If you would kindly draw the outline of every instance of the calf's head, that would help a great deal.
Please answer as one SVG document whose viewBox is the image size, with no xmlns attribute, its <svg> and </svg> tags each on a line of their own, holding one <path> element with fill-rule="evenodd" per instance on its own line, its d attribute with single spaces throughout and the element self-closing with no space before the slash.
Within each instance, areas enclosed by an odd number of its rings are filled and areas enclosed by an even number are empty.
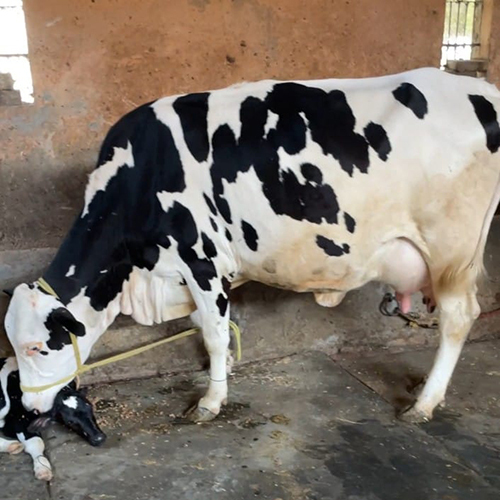
<svg viewBox="0 0 500 500">
<path fill-rule="evenodd" d="M 57 298 L 43 291 L 35 285 L 21 284 L 15 288 L 5 318 L 5 329 L 16 355 L 19 367 L 21 385 L 25 387 L 39 387 L 58 383 L 54 387 L 38 392 L 23 392 L 22 402 L 26 409 L 36 411 L 41 414 L 53 408 L 56 395 L 69 382 L 56 383 L 76 372 L 76 362 L 70 336 L 70 332 L 79 337 L 85 336 L 85 328 Z"/>
<path fill-rule="evenodd" d="M 56 396 L 53 407 L 51 411 L 38 417 L 30 426 L 31 431 L 39 431 L 53 420 L 60 422 L 86 440 L 93 446 L 100 446 L 106 441 L 106 435 L 99 427 L 95 418 L 92 404 L 86 398 L 83 390 L 77 390 L 74 383 L 64 387 Z"/>
</svg>

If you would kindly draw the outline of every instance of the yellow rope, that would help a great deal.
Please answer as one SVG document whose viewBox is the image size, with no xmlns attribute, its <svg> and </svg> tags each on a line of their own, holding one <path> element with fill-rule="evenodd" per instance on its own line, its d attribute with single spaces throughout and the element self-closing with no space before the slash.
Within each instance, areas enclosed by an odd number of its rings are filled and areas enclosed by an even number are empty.
<svg viewBox="0 0 500 500">
<path fill-rule="evenodd" d="M 150 344 L 127 351 L 87 365 L 82 363 L 77 338 L 72 332 L 70 336 L 74 352 L 77 368 L 73 374 L 57 381 L 53 383 L 41 386 L 29 387 L 21 385 L 22 392 L 42 392 L 61 384 L 65 384 L 82 374 L 95 368 L 100 367 L 116 362 L 121 361 L 167 343 L 187 337 L 199 332 L 200 328 L 192 328 L 167 338 L 159 340 Z M 241 358 L 241 333 L 239 328 L 233 321 L 229 321 L 229 325 L 234 332 L 236 343 L 236 358 L 238 362 Z M 50 285 L 41 277 L 37 282 L 43 290 L 57 298 L 59 297 Z"/>
</svg>

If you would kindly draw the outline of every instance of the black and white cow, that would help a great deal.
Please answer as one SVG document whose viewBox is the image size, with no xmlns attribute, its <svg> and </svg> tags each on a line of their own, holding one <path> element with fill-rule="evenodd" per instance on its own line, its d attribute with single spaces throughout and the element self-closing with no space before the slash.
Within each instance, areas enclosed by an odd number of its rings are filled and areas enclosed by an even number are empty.
<svg viewBox="0 0 500 500">
<path fill-rule="evenodd" d="M 8 439 L 0 438 L 0 452 L 15 454 L 24 451 L 32 457 L 36 479 L 48 481 L 52 480 L 52 468 L 50 463 L 44 455 L 45 446 L 39 432 L 51 419 L 59 421 L 83 437 L 94 446 L 102 444 L 106 438 L 105 434 L 101 431 L 94 417 L 92 405 L 85 397 L 81 391 L 76 390 L 74 383 L 64 387 L 57 394 L 51 411 L 42 417 L 31 411 L 27 411 L 22 404 L 22 392 L 20 388 L 18 365 L 15 357 L 0 358 L 0 430 Z"/>
<path fill-rule="evenodd" d="M 393 286 L 405 311 L 409 308 L 411 294 L 422 290 L 428 302 L 440 308 L 441 343 L 433 368 L 415 406 L 404 415 L 412 422 L 431 418 L 434 408 L 441 402 L 470 327 L 479 313 L 475 283 L 481 272 L 486 238 L 500 194 L 500 128 L 496 114 L 500 107 L 500 91 L 483 80 L 451 75 L 429 68 L 380 78 L 246 83 L 216 91 L 169 97 L 141 106 L 120 119 L 109 131 L 86 189 L 84 207 L 44 276 L 61 299 L 46 294 L 35 284 L 16 287 L 4 324 L 19 361 L 21 382 L 28 387 L 49 384 L 74 372 L 75 362 L 68 331 L 76 333 L 84 360 L 97 340 L 120 313 L 132 316 L 138 322 L 149 326 L 197 311 L 211 363 L 209 389 L 190 416 L 197 421 L 212 419 L 227 398 L 226 359 L 228 345 L 229 289 L 250 279 L 299 292 L 313 292 L 320 305 L 336 306 L 347 292 L 375 279 Z M 50 408 L 60 386 L 43 392 L 23 395 L 26 407 L 43 412 Z"/>
</svg>

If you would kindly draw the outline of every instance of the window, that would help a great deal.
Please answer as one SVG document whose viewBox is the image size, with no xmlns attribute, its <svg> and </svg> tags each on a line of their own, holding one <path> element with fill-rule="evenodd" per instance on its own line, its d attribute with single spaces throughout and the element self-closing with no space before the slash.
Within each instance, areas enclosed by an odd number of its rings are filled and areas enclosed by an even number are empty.
<svg viewBox="0 0 500 500">
<path fill-rule="evenodd" d="M 492 0 L 446 0 L 445 18 L 441 60 L 441 68 L 451 72 L 468 74 L 476 76 L 484 76 L 487 68 L 489 37 L 491 22 Z"/>
<path fill-rule="evenodd" d="M 6 75 L 10 74 L 13 81 L 13 89 L 19 92 L 21 101 L 27 103 L 33 103 L 33 88 L 30 65 L 28 57 L 28 46 L 25 19 L 23 8 L 22 0 L 0 0 L 0 74 Z M 10 81 L 10 78 L 3 78 L 3 81 Z"/>
</svg>

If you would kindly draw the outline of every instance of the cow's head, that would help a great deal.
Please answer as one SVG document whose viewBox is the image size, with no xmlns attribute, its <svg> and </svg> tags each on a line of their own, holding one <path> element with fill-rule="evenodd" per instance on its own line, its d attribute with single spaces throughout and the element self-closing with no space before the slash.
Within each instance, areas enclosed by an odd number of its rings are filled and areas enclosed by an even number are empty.
<svg viewBox="0 0 500 500">
<path fill-rule="evenodd" d="M 15 351 L 19 368 L 21 384 L 25 387 L 38 387 L 53 384 L 71 375 L 76 369 L 76 362 L 69 333 L 71 332 L 77 336 L 85 336 L 85 328 L 56 297 L 46 293 L 34 285 L 21 284 L 14 289 L 5 319 L 5 328 L 9 339 Z M 41 392 L 24 392 L 22 401 L 26 409 L 44 413 L 52 409 L 56 395 L 69 381 L 65 381 Z"/>
<path fill-rule="evenodd" d="M 63 388 L 56 396 L 53 407 L 50 412 L 42 415 L 35 419 L 30 426 L 31 432 L 38 432 L 53 420 L 60 422 L 86 440 L 93 446 L 101 446 L 106 440 L 106 434 L 99 427 L 95 418 L 92 403 L 86 398 L 84 390 L 77 390 L 73 381 L 73 383 Z"/>
</svg>

